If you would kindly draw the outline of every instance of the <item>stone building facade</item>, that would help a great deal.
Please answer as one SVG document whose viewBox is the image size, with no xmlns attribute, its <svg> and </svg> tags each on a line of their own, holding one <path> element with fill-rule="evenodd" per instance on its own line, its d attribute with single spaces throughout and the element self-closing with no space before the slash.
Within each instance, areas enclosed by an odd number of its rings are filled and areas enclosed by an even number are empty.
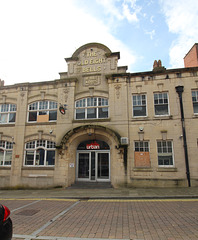
<svg viewBox="0 0 198 240">
<path fill-rule="evenodd" d="M 113 52 L 107 47 L 98 43 L 89 43 L 76 50 L 71 58 L 65 58 L 68 68 L 67 72 L 60 73 L 60 79 L 46 82 L 24 83 L 7 86 L 1 80 L 0 93 L 0 187 L 32 187 L 41 188 L 62 186 L 67 187 L 77 181 L 86 182 L 110 182 L 113 187 L 125 186 L 132 187 L 154 186 L 158 187 L 175 186 L 198 186 L 198 180 L 198 80 L 198 67 L 174 69 L 165 69 L 159 60 L 154 62 L 153 71 L 134 73 L 127 73 L 127 66 L 119 67 L 118 63 L 120 52 Z"/>
</svg>

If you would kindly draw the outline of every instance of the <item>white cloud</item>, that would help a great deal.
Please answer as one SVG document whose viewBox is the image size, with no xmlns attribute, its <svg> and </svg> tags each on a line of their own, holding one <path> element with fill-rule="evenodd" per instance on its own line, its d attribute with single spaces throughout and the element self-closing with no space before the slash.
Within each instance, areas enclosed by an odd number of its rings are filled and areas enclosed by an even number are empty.
<svg viewBox="0 0 198 240">
<path fill-rule="evenodd" d="M 119 20 L 122 20 L 127 19 L 128 22 L 133 23 L 138 21 L 138 17 L 137 16 L 140 12 L 141 11 L 141 7 L 137 5 L 136 4 L 136 0 L 97 0 L 97 3 L 103 6 L 105 12 L 111 16 Z"/>
<path fill-rule="evenodd" d="M 5 80 L 6 85 L 21 82 L 27 82 L 51 80 L 59 78 L 59 72 L 67 71 L 67 66 L 64 60 L 65 57 L 70 57 L 76 49 L 85 44 L 91 42 L 99 42 L 106 45 L 113 51 L 120 51 L 122 57 L 118 64 L 130 65 L 135 62 L 135 57 L 125 45 L 120 41 L 111 35 L 109 27 L 104 23 L 88 14 L 85 10 L 76 6 L 74 1 L 56 0 L 8 0 L 6 1 L 0 1 L 0 7 L 1 11 L 0 20 L 0 31 L 1 35 L 0 42 L 0 78 Z"/>
<path fill-rule="evenodd" d="M 150 22 L 153 23 L 154 23 L 154 16 L 151 16 L 150 18 Z"/>
<path fill-rule="evenodd" d="M 124 0 L 123 7 L 123 12 L 125 17 L 126 15 L 126 17 L 129 22 L 136 22 L 138 21 L 138 17 L 137 16 L 140 12 L 141 11 L 141 7 L 137 5 L 136 4 L 136 0 Z"/>
<path fill-rule="evenodd" d="M 173 68 L 182 67 L 184 66 L 183 59 L 186 54 L 197 40 L 198 32 L 198 7 L 197 0 L 187 0 L 189 1 L 183 0 L 178 1 L 166 0 L 167 1 L 159 0 L 163 8 L 163 11 L 165 15 L 167 24 L 171 33 L 177 34 L 177 38 L 172 44 L 169 55 L 170 55 L 170 63 Z"/>
<path fill-rule="evenodd" d="M 125 3 L 123 3 L 122 7 L 123 5 L 123 14 L 129 22 L 137 22 L 138 20 L 136 12 L 131 13 L 129 6 Z"/>
<path fill-rule="evenodd" d="M 104 11 L 106 14 L 110 14 L 111 16 L 115 17 L 119 20 L 123 20 L 124 18 L 124 17 L 120 8 L 116 6 L 116 2 L 119 2 L 119 0 L 96 0 L 97 3 L 103 6 L 104 10 Z"/>
<path fill-rule="evenodd" d="M 155 34 L 155 30 L 151 30 L 153 31 L 145 31 L 145 34 L 149 35 L 151 40 L 153 40 L 153 38 Z"/>
</svg>

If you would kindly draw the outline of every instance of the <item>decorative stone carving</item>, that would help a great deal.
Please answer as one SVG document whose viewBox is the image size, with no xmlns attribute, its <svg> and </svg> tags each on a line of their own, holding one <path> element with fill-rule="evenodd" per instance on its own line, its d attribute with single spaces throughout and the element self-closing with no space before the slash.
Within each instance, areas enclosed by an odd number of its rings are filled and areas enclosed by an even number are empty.
<svg viewBox="0 0 198 240">
<path fill-rule="evenodd" d="M 90 96 L 93 96 L 94 92 L 94 87 L 91 87 L 89 88 Z"/>
<path fill-rule="evenodd" d="M 64 101 L 67 102 L 68 98 L 69 88 L 67 88 L 63 89 L 63 91 Z"/>
<path fill-rule="evenodd" d="M 40 140 L 42 139 L 43 131 L 42 130 L 38 130 L 39 141 Z"/>
<path fill-rule="evenodd" d="M 41 95 L 41 99 L 44 100 L 45 98 L 45 91 L 40 91 Z"/>
<path fill-rule="evenodd" d="M 83 79 L 83 86 L 96 86 L 101 84 L 101 76 L 93 75 L 91 76 L 85 76 Z"/>
<path fill-rule="evenodd" d="M 121 98 L 120 97 L 120 94 L 121 84 L 117 84 L 116 86 L 115 84 L 115 90 L 117 99 Z"/>
<path fill-rule="evenodd" d="M 21 99 L 21 103 L 23 104 L 25 93 L 23 92 L 20 93 Z"/>
</svg>

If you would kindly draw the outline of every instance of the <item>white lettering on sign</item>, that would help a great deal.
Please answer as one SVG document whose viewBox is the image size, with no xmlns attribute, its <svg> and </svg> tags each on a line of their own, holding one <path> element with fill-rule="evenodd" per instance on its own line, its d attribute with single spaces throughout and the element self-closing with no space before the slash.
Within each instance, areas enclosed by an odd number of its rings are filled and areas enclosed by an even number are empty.
<svg viewBox="0 0 198 240">
<path fill-rule="evenodd" d="M 100 145 L 96 143 L 91 143 L 93 144 L 88 144 L 86 145 L 86 149 L 90 149 L 95 150 L 96 149 L 100 149 Z"/>
</svg>

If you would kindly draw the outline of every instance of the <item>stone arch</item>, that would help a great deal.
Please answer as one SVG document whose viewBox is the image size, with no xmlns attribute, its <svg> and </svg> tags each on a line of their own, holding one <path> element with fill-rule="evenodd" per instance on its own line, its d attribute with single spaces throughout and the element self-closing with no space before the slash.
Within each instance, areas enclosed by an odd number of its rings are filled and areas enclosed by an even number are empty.
<svg viewBox="0 0 198 240">
<path fill-rule="evenodd" d="M 79 56 L 77 55 L 81 54 L 79 53 L 86 49 L 94 47 L 99 48 L 105 51 L 106 53 L 111 54 L 111 50 L 107 47 L 105 45 L 98 43 L 96 43 L 92 42 L 94 43 L 89 43 L 84 45 L 79 48 L 73 53 L 72 58 L 75 58 Z"/>
<path fill-rule="evenodd" d="M 120 138 L 121 138 L 119 134 L 113 130 L 107 127 L 98 125 L 83 125 L 85 126 L 80 126 L 70 130 L 63 137 L 58 146 L 57 144 L 58 151 L 59 157 L 60 155 L 59 164 L 61 166 L 65 166 L 64 168 L 66 179 L 66 185 L 69 186 L 75 182 L 76 178 L 76 170 L 77 164 L 76 166 L 77 156 L 77 148 L 80 143 L 89 140 L 100 140 L 105 142 L 109 145 L 110 149 L 110 173 L 111 171 L 110 178 L 111 184 L 114 186 L 122 179 L 121 181 L 123 181 L 125 173 L 124 172 L 124 164 L 123 155 L 121 152 L 120 147 L 122 147 L 120 144 Z M 59 177 L 60 173 L 57 168 L 57 177 Z"/>
<path fill-rule="evenodd" d="M 121 136 L 115 131 L 107 127 L 102 126 L 98 125 L 83 125 L 85 126 L 80 126 L 70 130 L 64 135 L 59 145 L 58 144 L 58 148 L 63 148 L 68 145 L 76 139 L 78 139 L 79 142 L 79 144 L 82 138 L 82 141 L 94 139 L 99 138 L 102 140 L 103 140 L 109 144 L 110 145 L 112 141 L 111 139 L 114 139 L 114 143 L 116 144 L 116 148 L 118 148 L 120 144 L 120 140 Z"/>
</svg>

